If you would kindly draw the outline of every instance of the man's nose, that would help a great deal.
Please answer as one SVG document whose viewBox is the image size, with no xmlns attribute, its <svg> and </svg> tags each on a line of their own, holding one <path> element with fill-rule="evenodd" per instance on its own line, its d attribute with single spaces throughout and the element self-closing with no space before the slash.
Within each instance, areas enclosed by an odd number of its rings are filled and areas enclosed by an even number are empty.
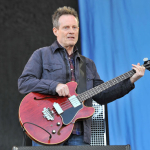
<svg viewBox="0 0 150 150">
<path fill-rule="evenodd" d="M 69 31 L 69 33 L 74 33 L 74 31 L 75 33 L 74 28 L 70 28 Z"/>
</svg>

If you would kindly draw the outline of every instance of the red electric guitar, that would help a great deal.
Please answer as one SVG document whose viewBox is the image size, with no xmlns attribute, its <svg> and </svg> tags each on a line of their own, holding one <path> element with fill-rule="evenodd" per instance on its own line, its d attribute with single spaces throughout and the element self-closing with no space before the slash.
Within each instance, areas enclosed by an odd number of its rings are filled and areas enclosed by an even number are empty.
<svg viewBox="0 0 150 150">
<path fill-rule="evenodd" d="M 94 112 L 94 108 L 92 107 L 87 107 L 84 105 L 84 101 L 103 91 L 116 84 L 132 76 L 135 72 L 136 71 L 132 70 L 111 80 L 95 87 L 87 91 L 80 94 L 76 94 L 75 89 L 76 91 L 77 83 L 75 82 L 70 82 L 66 84 L 68 85 L 70 92 L 71 96 L 70 98 L 66 97 L 62 97 L 42 94 L 32 92 L 25 96 L 20 105 L 19 110 L 19 120 L 21 125 L 29 137 L 36 142 L 46 145 L 53 145 L 61 143 L 67 139 L 68 139 L 73 129 L 75 121 L 79 119 L 83 119 L 92 116 Z M 143 65 L 143 66 L 150 71 L 150 61 L 146 59 Z"/>
</svg>

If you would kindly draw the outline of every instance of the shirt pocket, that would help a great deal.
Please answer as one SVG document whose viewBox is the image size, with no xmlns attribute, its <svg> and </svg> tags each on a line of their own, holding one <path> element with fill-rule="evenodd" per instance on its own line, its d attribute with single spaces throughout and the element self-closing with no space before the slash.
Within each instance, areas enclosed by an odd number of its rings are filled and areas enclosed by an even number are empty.
<svg viewBox="0 0 150 150">
<path fill-rule="evenodd" d="M 48 65 L 46 64 L 44 65 L 43 66 L 43 76 L 44 76 L 48 79 L 58 81 L 61 79 L 62 73 L 62 67 L 63 69 L 62 64 L 52 64 Z"/>
<path fill-rule="evenodd" d="M 87 74 L 87 82 L 86 80 L 87 84 L 87 90 L 91 89 L 92 87 L 93 89 L 93 83 L 94 77 L 92 73 L 91 72 L 90 70 Z"/>
</svg>

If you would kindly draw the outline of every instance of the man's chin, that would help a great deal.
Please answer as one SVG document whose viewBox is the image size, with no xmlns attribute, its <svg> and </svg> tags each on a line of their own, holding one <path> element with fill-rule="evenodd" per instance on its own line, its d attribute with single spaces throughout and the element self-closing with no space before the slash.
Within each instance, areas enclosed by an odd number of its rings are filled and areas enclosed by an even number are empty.
<svg viewBox="0 0 150 150">
<path fill-rule="evenodd" d="M 75 46 L 77 42 L 68 42 L 67 45 L 70 46 Z"/>
</svg>

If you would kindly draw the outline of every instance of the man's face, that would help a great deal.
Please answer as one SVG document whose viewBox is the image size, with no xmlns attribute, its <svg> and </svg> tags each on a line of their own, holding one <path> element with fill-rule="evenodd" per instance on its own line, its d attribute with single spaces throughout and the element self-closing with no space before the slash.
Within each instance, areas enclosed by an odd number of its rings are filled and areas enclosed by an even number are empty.
<svg viewBox="0 0 150 150">
<path fill-rule="evenodd" d="M 59 27 L 58 29 L 54 27 L 53 30 L 53 31 L 57 38 L 57 40 L 60 44 L 60 45 L 64 47 L 64 48 L 69 46 L 73 46 L 77 43 L 78 39 L 78 35 L 79 31 L 78 22 L 76 18 L 72 15 L 62 15 L 59 19 Z"/>
</svg>

